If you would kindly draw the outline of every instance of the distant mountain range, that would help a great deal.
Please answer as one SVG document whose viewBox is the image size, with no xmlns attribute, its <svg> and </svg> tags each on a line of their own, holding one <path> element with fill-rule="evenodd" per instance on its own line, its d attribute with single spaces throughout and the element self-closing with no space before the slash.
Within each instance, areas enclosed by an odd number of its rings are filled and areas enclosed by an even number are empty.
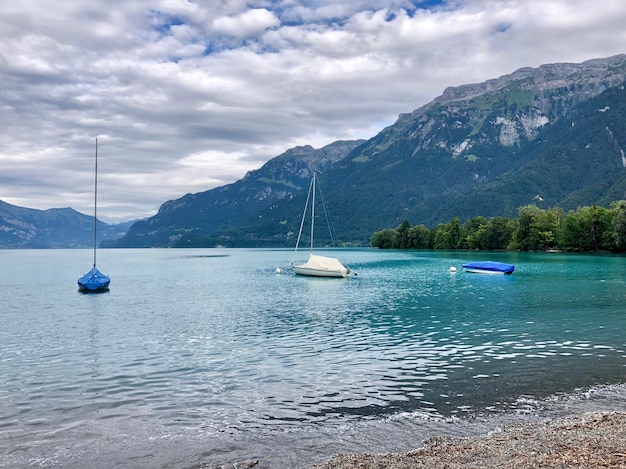
<svg viewBox="0 0 626 469">
<path fill-rule="evenodd" d="M 231 247 L 294 246 L 312 172 L 316 173 L 339 245 L 368 245 L 371 233 L 384 228 L 394 228 L 405 220 L 431 228 L 456 216 L 462 221 L 479 215 L 516 217 L 519 207 L 533 203 L 543 209 L 558 206 L 567 210 L 586 205 L 607 206 L 613 200 L 626 199 L 626 54 L 574 64 L 551 64 L 525 69 L 482 83 L 449 88 L 425 106 L 400 116 L 396 122 L 368 140 L 336 142 L 318 150 L 308 146 L 294 148 L 273 159 L 235 183 L 164 203 L 153 217 L 134 223 L 123 237 L 103 236 L 102 247 L 208 247 L 219 245 Z M 331 242 L 320 229 L 315 238 L 323 244 Z M 0 233 L 7 231 L 0 224 Z"/>
<path fill-rule="evenodd" d="M 34 248 L 80 248 L 93 247 L 93 216 L 85 215 L 70 208 L 56 208 L 45 210 L 40 210 L 20 207 L 6 203 L 0 200 L 0 248 Z M 97 220 L 97 242 L 108 239 L 113 241 L 123 236 L 134 221 L 111 225 Z"/>
</svg>

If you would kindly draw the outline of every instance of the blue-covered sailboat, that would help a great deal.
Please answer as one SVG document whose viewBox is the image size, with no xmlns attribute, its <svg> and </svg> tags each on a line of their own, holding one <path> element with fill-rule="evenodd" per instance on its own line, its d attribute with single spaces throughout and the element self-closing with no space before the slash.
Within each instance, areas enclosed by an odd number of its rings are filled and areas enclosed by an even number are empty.
<svg viewBox="0 0 626 469">
<path fill-rule="evenodd" d="M 97 225 L 97 173 L 98 143 L 96 137 L 95 166 L 95 178 L 94 201 L 94 216 L 93 239 L 93 267 L 88 272 L 78 279 L 79 290 L 83 292 L 100 292 L 109 290 L 110 278 L 105 274 L 99 271 L 96 266 L 96 257 L 97 243 L 96 239 Z"/>
<path fill-rule="evenodd" d="M 498 274 L 512 274 L 515 268 L 514 265 L 499 262 L 489 261 L 479 261 L 468 263 L 461 265 L 466 272 L 475 273 Z"/>
<path fill-rule="evenodd" d="M 107 275 L 99 271 L 95 265 L 94 265 L 91 270 L 81 277 L 78 280 L 79 289 L 82 291 L 89 292 L 106 291 L 109 289 L 110 279 Z"/>
</svg>

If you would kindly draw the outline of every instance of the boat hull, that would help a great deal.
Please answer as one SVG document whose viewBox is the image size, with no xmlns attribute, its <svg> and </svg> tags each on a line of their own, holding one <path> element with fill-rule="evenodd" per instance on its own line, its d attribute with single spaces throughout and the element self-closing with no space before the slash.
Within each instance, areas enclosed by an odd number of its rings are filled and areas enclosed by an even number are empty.
<svg viewBox="0 0 626 469">
<path fill-rule="evenodd" d="M 461 265 L 465 271 L 471 273 L 477 273 L 497 275 L 509 275 L 513 273 L 514 269 L 514 265 L 499 262 L 487 261 L 480 262 L 474 262 Z"/>
<path fill-rule="evenodd" d="M 494 275 L 511 275 L 510 271 L 509 273 L 498 271 L 493 271 L 482 269 L 468 268 L 464 268 L 465 271 L 469 273 L 478 273 Z"/>
<path fill-rule="evenodd" d="M 299 265 L 292 264 L 292 270 L 298 275 L 321 277 L 332 277 L 337 278 L 348 277 L 351 273 L 350 269 L 344 266 L 339 260 L 335 258 L 317 255 L 311 253 L 307 262 L 303 264 Z"/>
<path fill-rule="evenodd" d="M 350 276 L 350 269 L 338 270 L 329 270 L 310 268 L 302 266 L 291 266 L 294 273 L 298 275 L 318 277 L 345 278 Z"/>
</svg>

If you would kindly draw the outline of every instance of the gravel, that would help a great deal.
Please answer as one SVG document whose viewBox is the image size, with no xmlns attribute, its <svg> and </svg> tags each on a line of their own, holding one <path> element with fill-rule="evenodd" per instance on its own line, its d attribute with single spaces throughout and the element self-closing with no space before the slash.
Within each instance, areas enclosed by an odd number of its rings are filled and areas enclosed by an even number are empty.
<svg viewBox="0 0 626 469">
<path fill-rule="evenodd" d="M 626 468 L 626 413 L 620 412 L 588 413 L 555 421 L 537 423 L 514 424 L 483 437 L 461 439 L 445 437 L 437 437 L 426 441 L 423 448 L 403 454 L 388 454 L 338 455 L 325 464 L 315 465 L 310 469 L 411 469 L 426 468 L 431 469 L 492 468 L 512 469 L 541 468 L 583 468 L 587 469 L 604 468 Z"/>
</svg>

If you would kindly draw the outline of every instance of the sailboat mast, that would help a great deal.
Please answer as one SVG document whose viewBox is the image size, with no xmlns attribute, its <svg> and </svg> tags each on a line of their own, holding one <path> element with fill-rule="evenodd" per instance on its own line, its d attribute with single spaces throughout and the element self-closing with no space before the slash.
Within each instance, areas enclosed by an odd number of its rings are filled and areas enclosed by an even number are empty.
<svg viewBox="0 0 626 469">
<path fill-rule="evenodd" d="M 94 201 L 94 216 L 93 239 L 93 262 L 94 268 L 96 265 L 96 245 L 97 239 L 96 241 L 97 218 L 97 181 L 98 159 L 98 141 L 96 136 L 95 143 L 96 143 L 95 154 L 95 178 Z"/>
<path fill-rule="evenodd" d="M 314 171 L 313 175 L 312 194 L 311 225 L 311 232 L 310 239 L 311 245 L 310 250 L 312 254 L 313 251 L 313 240 L 314 232 L 315 210 L 315 202 L 316 180 L 316 174 Z"/>
</svg>

